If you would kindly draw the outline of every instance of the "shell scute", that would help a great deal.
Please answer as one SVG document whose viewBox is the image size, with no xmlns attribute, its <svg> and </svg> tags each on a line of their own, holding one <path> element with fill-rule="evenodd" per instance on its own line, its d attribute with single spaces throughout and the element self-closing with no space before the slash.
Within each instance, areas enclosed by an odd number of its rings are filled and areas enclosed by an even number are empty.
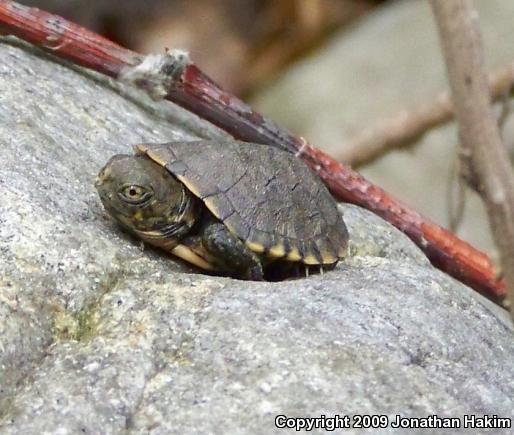
<svg viewBox="0 0 514 435">
<path fill-rule="evenodd" d="M 348 234 L 335 202 L 326 188 L 304 163 L 292 154 L 267 146 L 235 141 L 224 142 L 203 141 L 199 142 L 180 142 L 139 147 L 138 152 L 142 150 L 152 159 L 165 167 L 182 182 L 196 196 L 202 200 L 211 213 L 223 222 L 231 232 L 242 240 L 254 251 L 273 258 L 284 258 L 290 261 L 301 261 L 308 265 L 333 264 L 346 253 Z"/>
</svg>

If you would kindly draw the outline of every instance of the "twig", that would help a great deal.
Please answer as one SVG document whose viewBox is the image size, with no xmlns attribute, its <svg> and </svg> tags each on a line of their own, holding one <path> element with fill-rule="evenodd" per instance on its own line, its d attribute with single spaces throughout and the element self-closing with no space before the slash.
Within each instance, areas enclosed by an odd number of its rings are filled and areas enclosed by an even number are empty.
<svg viewBox="0 0 514 435">
<path fill-rule="evenodd" d="M 449 92 L 443 92 L 431 102 L 410 110 L 404 110 L 389 118 L 383 120 L 363 131 L 348 141 L 348 145 L 341 152 L 336 152 L 334 156 L 337 160 L 345 162 L 352 166 L 358 166 L 369 163 L 392 150 L 410 146 L 417 142 L 430 130 L 451 121 L 454 117 L 454 111 Z M 514 84 L 514 62 L 489 75 L 489 86 L 492 98 L 496 101 L 508 94 Z"/>
<path fill-rule="evenodd" d="M 372 184 L 346 165 L 337 162 L 302 139 L 294 136 L 252 109 L 240 100 L 219 88 L 214 82 L 179 52 L 173 52 L 158 58 L 154 56 L 144 61 L 140 55 L 120 47 L 87 30 L 46 12 L 22 6 L 12 1 L 0 0 L 0 25 L 5 31 L 46 49 L 52 40 L 53 54 L 117 78 L 122 78 L 150 91 L 153 96 L 163 95 L 163 89 L 167 89 L 166 98 L 220 127 L 239 139 L 276 146 L 298 154 L 322 178 L 337 199 L 359 205 L 370 210 L 384 218 L 408 235 L 427 255 L 436 266 L 500 304 L 504 299 L 506 292 L 503 281 L 498 279 L 494 266 L 488 256 L 394 199 L 379 187 Z"/>
<path fill-rule="evenodd" d="M 446 195 L 446 199 L 448 214 L 448 228 L 453 232 L 457 232 L 458 229 L 463 219 L 466 201 L 466 185 L 460 167 L 460 162 L 456 155 L 454 155 L 451 162 L 449 170 Z"/>
<path fill-rule="evenodd" d="M 500 252 L 502 268 L 512 302 L 514 294 L 514 175 L 507 152 L 502 142 L 497 122 L 493 113 L 486 75 L 483 66 L 482 44 L 477 12 L 474 8 L 471 0 L 430 0 L 437 21 L 455 107 L 463 153 L 469 157 L 470 169 L 476 182 L 476 187 L 486 206 L 493 235 Z M 514 321 L 514 304 L 512 304 L 511 314 Z"/>
</svg>

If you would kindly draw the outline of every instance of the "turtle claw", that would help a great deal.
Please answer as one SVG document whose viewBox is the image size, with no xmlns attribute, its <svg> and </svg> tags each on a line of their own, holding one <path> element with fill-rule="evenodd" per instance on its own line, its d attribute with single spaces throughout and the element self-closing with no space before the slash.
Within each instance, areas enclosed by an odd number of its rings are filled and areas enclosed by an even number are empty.
<svg viewBox="0 0 514 435">
<path fill-rule="evenodd" d="M 248 270 L 248 279 L 255 281 L 264 281 L 264 276 L 263 269 L 261 264 L 259 264 L 252 267 Z"/>
</svg>

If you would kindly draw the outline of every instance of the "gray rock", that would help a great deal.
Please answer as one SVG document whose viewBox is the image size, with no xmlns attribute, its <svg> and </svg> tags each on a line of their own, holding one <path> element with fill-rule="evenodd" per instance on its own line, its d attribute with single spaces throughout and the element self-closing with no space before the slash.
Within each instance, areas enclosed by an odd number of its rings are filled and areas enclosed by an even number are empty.
<svg viewBox="0 0 514 435">
<path fill-rule="evenodd" d="M 0 429 L 5 434 L 146 433 L 274 433 L 274 415 L 303 416 L 370 414 L 425 416 L 435 414 L 458 417 L 472 413 L 514 417 L 513 330 L 503 311 L 429 265 L 422 253 L 403 235 L 376 216 L 354 206 L 342 205 L 351 235 L 350 257 L 333 271 L 303 279 L 274 283 L 247 282 L 199 274 L 164 254 L 150 249 L 142 251 L 138 242 L 123 234 L 105 215 L 92 185 L 97 172 L 112 153 L 128 152 L 132 143 L 224 136 L 213 127 L 171 104 L 148 102 L 144 96 L 99 77 L 65 65 L 20 44 L 4 39 L 0 46 L 0 249 Z"/>
</svg>

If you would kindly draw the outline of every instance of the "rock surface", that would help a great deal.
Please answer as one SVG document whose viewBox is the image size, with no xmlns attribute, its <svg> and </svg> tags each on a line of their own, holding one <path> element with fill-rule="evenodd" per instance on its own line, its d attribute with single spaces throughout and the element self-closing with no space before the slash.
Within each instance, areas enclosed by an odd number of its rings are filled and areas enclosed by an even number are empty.
<svg viewBox="0 0 514 435">
<path fill-rule="evenodd" d="M 98 170 L 113 153 L 128 152 L 132 143 L 223 136 L 221 132 L 171 104 L 148 102 L 145 97 L 99 77 L 65 65 L 9 39 L 0 41 L 0 334 L 0 432 L 8 434 L 145 433 L 274 433 L 274 415 L 307 416 L 342 414 L 378 414 L 411 416 L 485 414 L 514 417 L 514 332 L 503 311 L 429 265 L 422 253 L 404 236 L 382 220 L 357 207 L 342 206 L 351 236 L 350 257 L 333 271 L 304 279 L 275 283 L 245 282 L 200 274 L 152 249 L 142 251 L 137 242 L 121 233 L 104 214 L 92 184 Z"/>
</svg>

